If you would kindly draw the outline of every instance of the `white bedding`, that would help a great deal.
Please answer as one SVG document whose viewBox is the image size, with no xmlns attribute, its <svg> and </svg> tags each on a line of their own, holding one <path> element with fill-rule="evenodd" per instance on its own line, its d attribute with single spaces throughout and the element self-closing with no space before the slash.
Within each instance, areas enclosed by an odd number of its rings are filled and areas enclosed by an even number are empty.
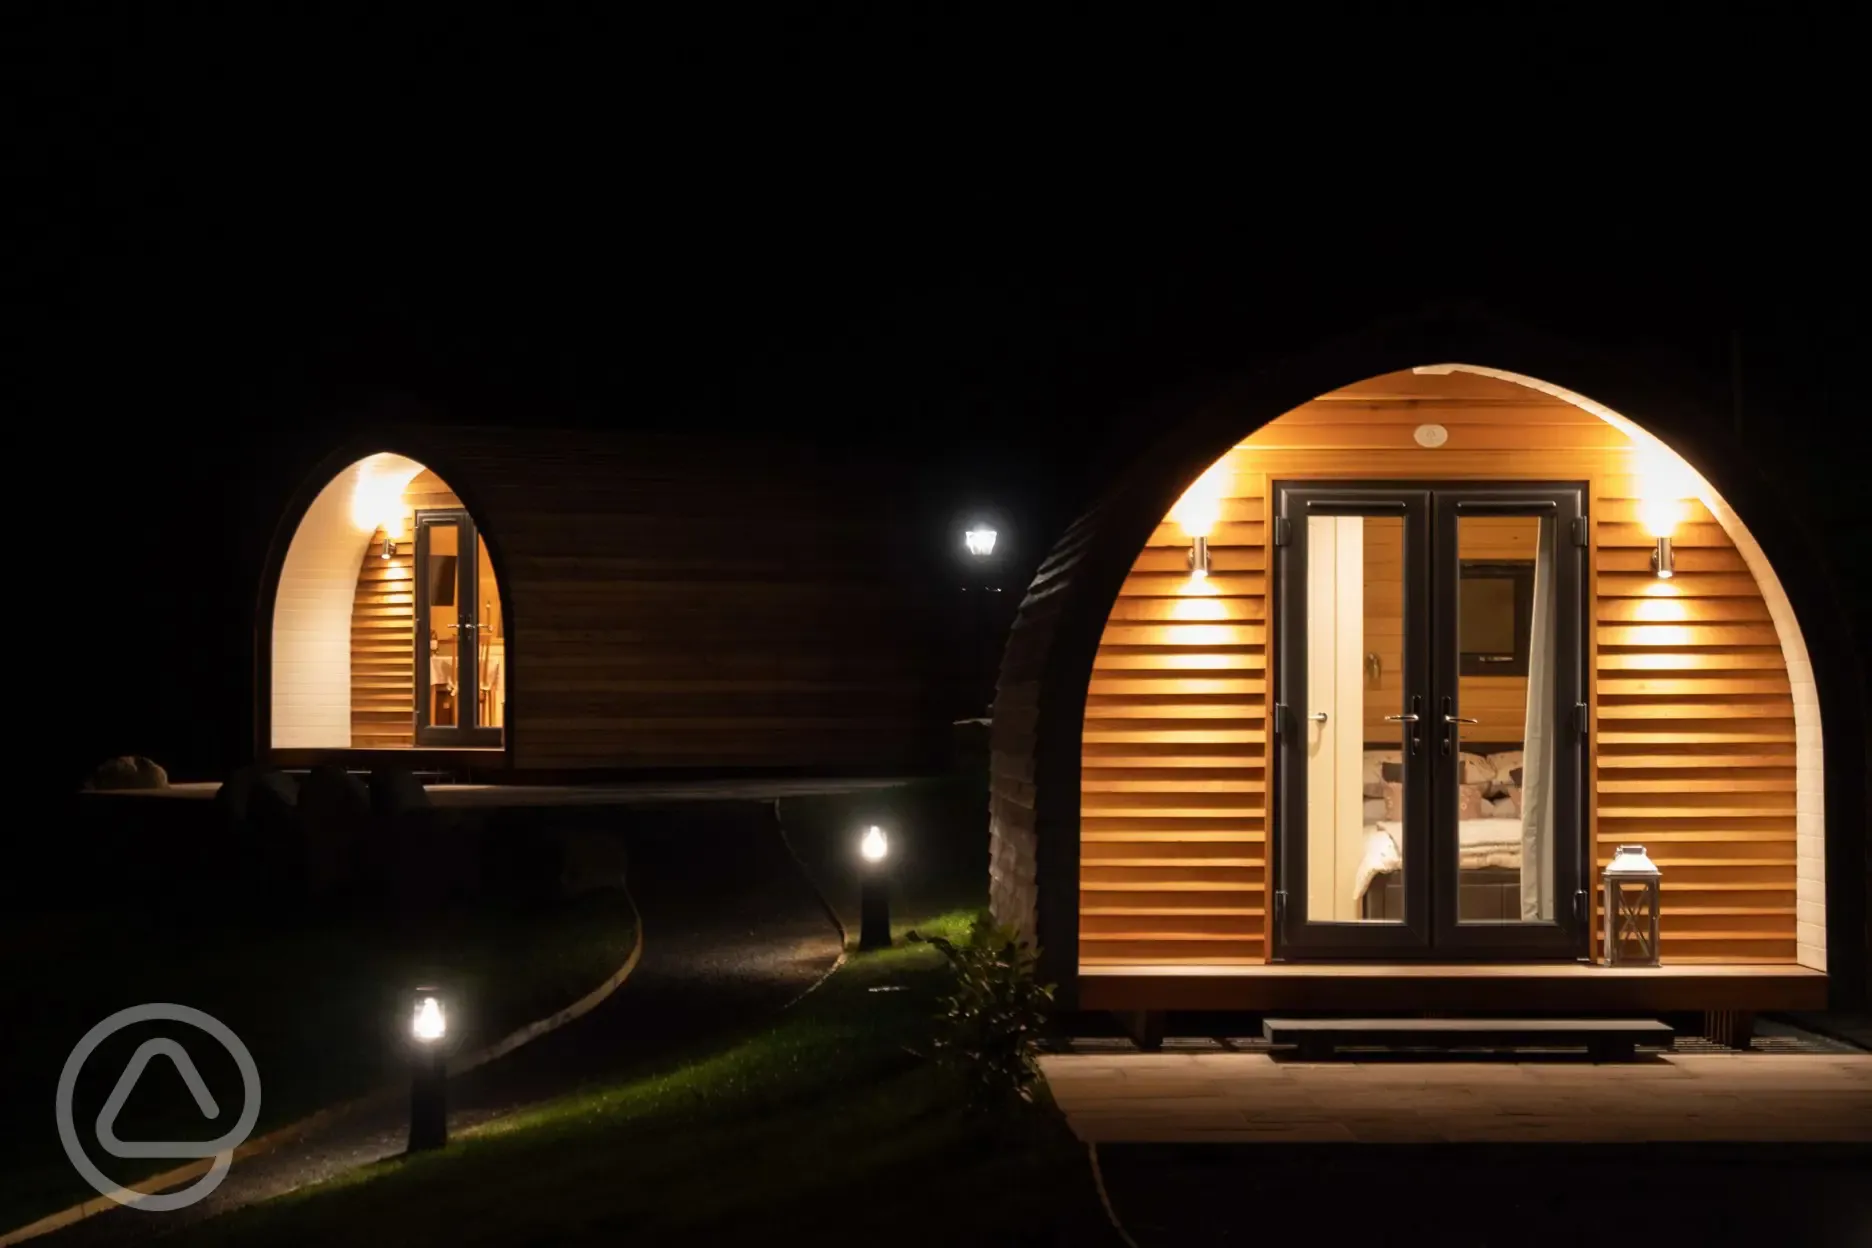
<svg viewBox="0 0 1872 1248">
<path fill-rule="evenodd" d="M 1516 817 L 1467 820 L 1459 822 L 1459 869 L 1470 869 L 1490 867 L 1517 869 L 1521 866 L 1522 839 L 1522 820 Z M 1401 869 L 1402 861 L 1399 845 L 1401 825 L 1394 821 L 1380 821 L 1368 826 L 1364 853 L 1356 880 L 1353 901 L 1361 901 L 1372 880 L 1380 874 Z"/>
</svg>

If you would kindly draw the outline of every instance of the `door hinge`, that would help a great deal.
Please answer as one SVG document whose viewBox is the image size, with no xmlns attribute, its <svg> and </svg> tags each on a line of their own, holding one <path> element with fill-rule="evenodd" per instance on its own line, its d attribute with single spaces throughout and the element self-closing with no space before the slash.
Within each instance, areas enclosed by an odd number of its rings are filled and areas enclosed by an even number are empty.
<svg viewBox="0 0 1872 1248">
<path fill-rule="evenodd" d="M 1284 924 L 1287 894 L 1285 890 L 1276 890 L 1274 894 L 1274 914 L 1275 924 L 1278 929 Z"/>
<path fill-rule="evenodd" d="M 1285 703 L 1276 703 L 1273 709 L 1272 724 L 1274 734 L 1278 737 L 1286 732 L 1286 724 L 1288 708 Z"/>
<path fill-rule="evenodd" d="M 1583 890 L 1576 890 L 1572 897 L 1573 916 L 1575 921 L 1581 923 L 1585 922 L 1587 913 L 1587 893 Z"/>
<path fill-rule="evenodd" d="M 1574 714 L 1575 728 L 1582 740 L 1589 736 L 1590 726 L 1590 709 L 1588 704 L 1584 702 L 1575 703 Z"/>
<path fill-rule="evenodd" d="M 1276 517 L 1273 522 L 1273 544 L 1277 547 L 1283 547 L 1289 545 L 1291 540 L 1291 523 L 1288 517 Z"/>
<path fill-rule="evenodd" d="M 1570 522 L 1571 538 L 1572 544 L 1577 547 L 1584 548 L 1589 545 L 1589 517 L 1573 517 Z"/>
</svg>

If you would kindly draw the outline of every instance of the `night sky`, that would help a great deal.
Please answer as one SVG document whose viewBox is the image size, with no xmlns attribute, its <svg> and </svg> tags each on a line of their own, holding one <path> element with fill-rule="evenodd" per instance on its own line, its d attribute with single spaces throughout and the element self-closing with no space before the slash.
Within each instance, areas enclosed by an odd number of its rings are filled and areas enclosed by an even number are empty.
<svg viewBox="0 0 1872 1248">
<path fill-rule="evenodd" d="M 999 511 L 1026 568 L 1152 432 L 1140 412 L 1165 390 L 1439 298 L 1478 300 L 1521 322 L 1646 349 L 1739 402 L 1742 436 L 1824 539 L 1861 623 L 1869 619 L 1864 457 L 1840 454 L 1842 439 L 1864 439 L 1864 201 L 1848 188 L 1847 118 L 1816 55 L 1829 32 L 1702 31 L 1721 51 L 1677 42 L 1668 82 L 1656 62 L 1591 38 L 1563 48 L 1551 32 L 1487 32 L 1408 61 L 1378 37 L 1355 56 L 1330 33 L 1184 31 L 1168 43 L 1047 22 L 963 29 L 916 10 L 881 25 L 797 15 L 774 27 L 655 28 L 636 19 L 468 28 L 461 20 L 294 25 L 234 8 L 181 21 L 83 19 L 48 5 L 11 41 L 23 84 L 13 176 L 24 322 L 13 466 L 52 584 L 14 597 L 16 705 L 40 679 L 40 637 L 52 636 L 53 722 L 22 715 L 48 775 L 65 784 L 102 755 L 145 752 L 183 776 L 219 774 L 248 749 L 254 593 L 279 510 L 314 462 L 388 398 L 419 400 L 438 420 L 766 434 L 862 448 L 900 465 L 935 544 L 978 505 Z M 62 605 L 49 626 L 27 624 L 44 591 Z"/>
</svg>

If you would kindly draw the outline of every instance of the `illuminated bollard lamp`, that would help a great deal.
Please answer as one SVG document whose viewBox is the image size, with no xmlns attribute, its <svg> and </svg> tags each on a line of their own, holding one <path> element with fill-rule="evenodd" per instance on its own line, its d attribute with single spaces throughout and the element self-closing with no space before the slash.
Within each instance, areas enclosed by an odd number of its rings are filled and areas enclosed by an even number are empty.
<svg viewBox="0 0 1872 1248">
<path fill-rule="evenodd" d="M 408 1152 L 412 1153 L 445 1147 L 447 1140 L 447 1079 L 448 1021 L 440 991 L 432 986 L 415 989 L 411 1005 L 410 1042 L 412 1063 Z"/>
<path fill-rule="evenodd" d="M 1660 966 L 1660 869 L 1649 859 L 1643 845 L 1619 845 L 1604 873 L 1604 955 L 1606 966 Z"/>
<path fill-rule="evenodd" d="M 860 888 L 860 929 L 859 950 L 866 951 L 891 947 L 892 939 L 889 906 L 889 845 L 887 835 L 878 826 L 871 826 L 864 833 L 859 842 L 862 876 Z"/>
</svg>

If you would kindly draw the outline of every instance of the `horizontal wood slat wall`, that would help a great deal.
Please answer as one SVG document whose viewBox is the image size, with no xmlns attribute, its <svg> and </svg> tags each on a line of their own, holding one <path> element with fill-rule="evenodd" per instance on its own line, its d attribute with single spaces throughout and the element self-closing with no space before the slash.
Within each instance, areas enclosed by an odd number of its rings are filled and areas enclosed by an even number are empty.
<svg viewBox="0 0 1872 1248">
<path fill-rule="evenodd" d="M 1273 481 L 1306 479 L 1579 480 L 1591 483 L 1592 602 L 1588 660 L 1594 723 L 1589 811 L 1595 878 L 1619 842 L 1644 842 L 1664 873 L 1663 953 L 1669 962 L 1791 962 L 1795 961 L 1795 775 L 1793 705 L 1780 644 L 1755 581 L 1714 518 L 1693 502 L 1674 536 L 1677 576 L 1661 582 L 1649 568 L 1653 540 L 1638 521 L 1640 457 L 1625 434 L 1574 406 L 1510 383 L 1466 374 L 1405 374 L 1364 381 L 1307 404 L 1254 434 L 1222 459 L 1223 515 L 1210 539 L 1213 595 L 1188 594 L 1187 535 L 1167 517 L 1135 562 L 1106 626 L 1094 666 L 1083 730 L 1080 964 L 1135 965 L 1260 961 L 1266 956 L 1268 595 L 1265 498 Z M 1447 429 L 1446 444 L 1430 450 L 1414 441 L 1414 428 L 1429 422 Z"/>
<path fill-rule="evenodd" d="M 1266 477 L 1251 471 L 1230 471 L 1220 485 L 1220 520 L 1210 532 L 1211 575 L 1204 581 L 1191 580 L 1187 559 L 1190 539 L 1173 523 L 1160 524 L 1126 580 L 1101 638 L 1089 687 L 1082 738 L 1079 950 L 1083 964 L 1223 964 L 1261 961 L 1265 950 L 1268 710 L 1266 544 Z"/>
<path fill-rule="evenodd" d="M 387 560 L 380 555 L 388 533 L 381 525 L 372 537 L 361 562 L 354 603 L 351 632 L 351 692 L 352 748 L 362 749 L 403 748 L 413 747 L 415 698 L 414 511 L 461 507 L 460 499 L 430 470 L 425 469 L 410 481 L 403 494 L 400 532 L 395 555 Z"/>
<path fill-rule="evenodd" d="M 470 429 L 450 432 L 444 473 L 466 500 L 494 552 L 509 605 L 508 726 L 516 769 L 550 771 L 598 768 L 782 768 L 823 772 L 926 769 L 947 745 L 950 726 L 934 713 L 932 613 L 919 596 L 955 587 L 933 577 L 912 529 L 895 519 L 897 481 L 871 464 L 842 462 L 834 450 L 567 431 Z"/>
</svg>

